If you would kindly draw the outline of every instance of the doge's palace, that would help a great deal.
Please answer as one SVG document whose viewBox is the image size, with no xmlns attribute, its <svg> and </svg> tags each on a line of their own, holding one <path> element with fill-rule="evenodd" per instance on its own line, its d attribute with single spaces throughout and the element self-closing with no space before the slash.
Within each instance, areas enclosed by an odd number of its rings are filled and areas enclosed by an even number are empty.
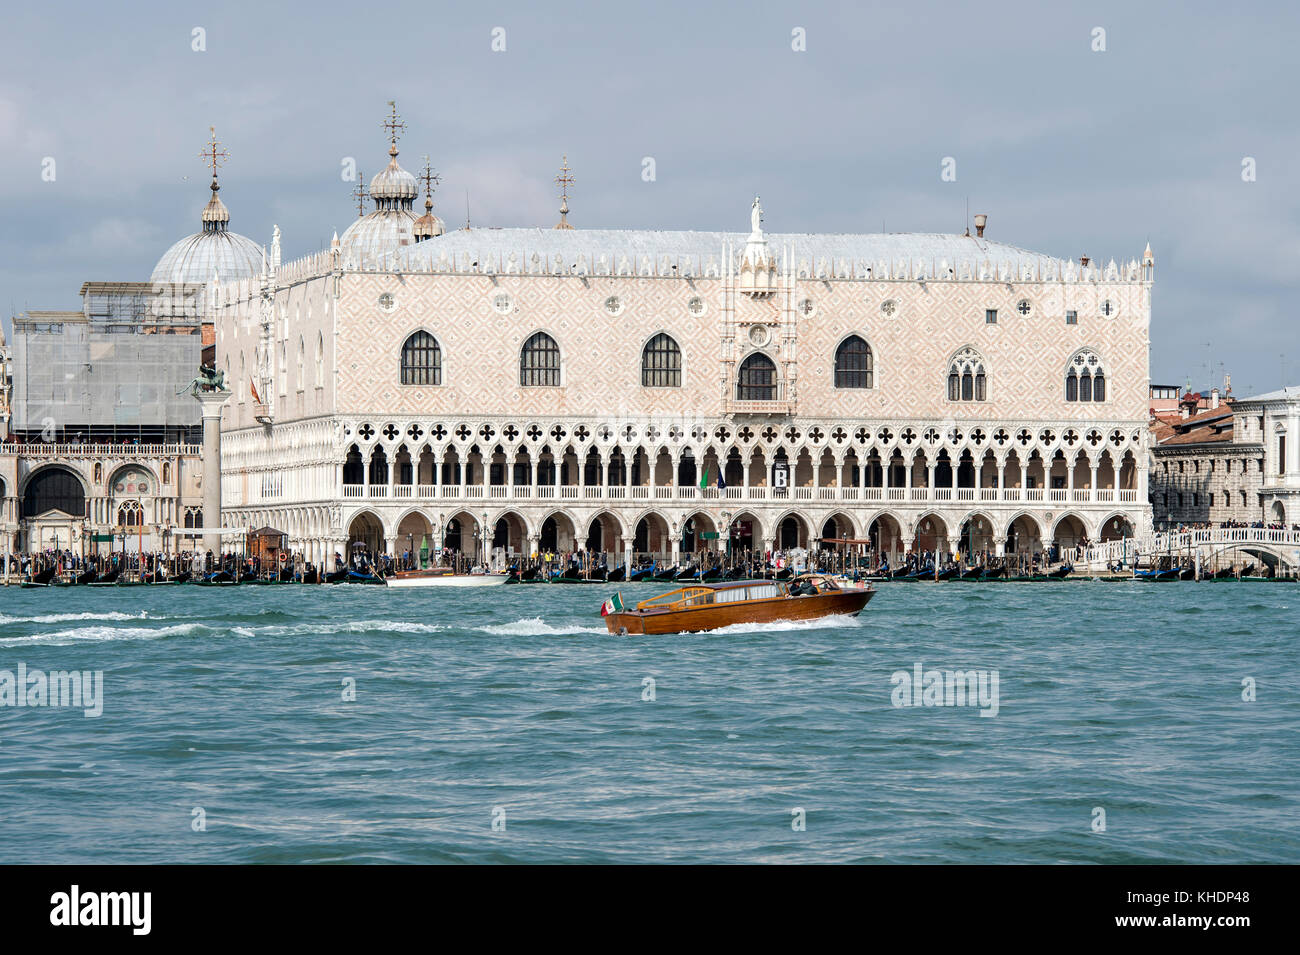
<svg viewBox="0 0 1300 955">
<path fill-rule="evenodd" d="M 387 166 L 370 184 L 372 206 L 322 252 L 281 264 L 278 229 L 260 275 L 210 286 L 219 360 L 235 393 L 223 412 L 223 511 L 230 526 L 273 525 L 316 562 L 356 544 L 392 553 L 446 545 L 468 553 L 584 549 L 609 553 L 611 565 L 646 554 L 674 562 L 696 550 L 817 548 L 825 537 L 870 541 L 878 551 L 971 550 L 1007 554 L 1135 536 L 1151 526 L 1147 489 L 1148 357 L 1153 255 L 1123 263 L 1060 259 L 989 239 L 983 215 L 972 234 L 803 234 L 766 232 L 761 202 L 752 200 L 747 232 L 585 230 L 568 225 L 567 165 L 561 219 L 556 228 L 446 229 L 428 199 L 418 219 L 419 181 L 399 166 L 395 116 Z"/>
</svg>

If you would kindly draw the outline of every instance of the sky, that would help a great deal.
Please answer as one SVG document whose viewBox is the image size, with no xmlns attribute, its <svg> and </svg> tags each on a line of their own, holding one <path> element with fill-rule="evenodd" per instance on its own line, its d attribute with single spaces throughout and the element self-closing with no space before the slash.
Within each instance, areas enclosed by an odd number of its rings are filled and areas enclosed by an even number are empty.
<svg viewBox="0 0 1300 955">
<path fill-rule="evenodd" d="M 145 280 L 170 243 L 197 230 L 209 180 L 199 155 L 213 125 L 231 155 L 220 176 L 232 228 L 267 246 L 278 223 L 286 260 L 323 248 L 357 216 L 343 172 L 351 158 L 367 179 L 387 163 L 386 102 L 394 99 L 406 125 L 400 162 L 415 173 L 427 154 L 443 180 L 433 200 L 449 227 L 474 226 L 552 226 L 559 217 L 554 178 L 565 154 L 573 171 L 569 221 L 579 228 L 747 230 L 751 197 L 762 195 L 765 229 L 775 232 L 963 232 L 969 212 L 989 215 L 987 237 L 1064 258 L 1128 262 L 1150 242 L 1156 261 L 1150 357 L 1153 383 L 1221 387 L 1226 372 L 1239 396 L 1300 382 L 1296 300 L 1300 276 L 1300 129 L 1293 50 L 1300 33 L 1300 5 L 1283 3 L 906 3 L 447 3 L 390 1 L 370 7 L 319 0 L 311 4 L 59 3 L 11 5 L 0 40 L 0 306 L 6 319 L 29 308 L 76 308 L 84 280 Z"/>
</svg>

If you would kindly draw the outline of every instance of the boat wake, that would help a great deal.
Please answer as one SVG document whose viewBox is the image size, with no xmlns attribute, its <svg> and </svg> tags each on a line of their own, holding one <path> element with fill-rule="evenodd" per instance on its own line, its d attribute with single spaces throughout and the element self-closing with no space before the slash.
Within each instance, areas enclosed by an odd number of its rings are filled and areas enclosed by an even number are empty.
<svg viewBox="0 0 1300 955">
<path fill-rule="evenodd" d="M 711 635 L 727 635 L 795 631 L 807 631 L 829 629 L 854 628 L 863 626 L 859 618 L 846 615 L 831 615 L 823 617 L 805 620 L 775 621 L 764 623 L 738 623 L 710 631 Z"/>
<path fill-rule="evenodd" d="M 476 629 L 488 634 L 506 636 L 563 636 L 590 633 L 608 633 L 605 627 L 580 626 L 575 624 L 555 626 L 545 623 L 541 617 L 532 617 L 518 620 L 507 624 L 482 626 Z"/>
</svg>

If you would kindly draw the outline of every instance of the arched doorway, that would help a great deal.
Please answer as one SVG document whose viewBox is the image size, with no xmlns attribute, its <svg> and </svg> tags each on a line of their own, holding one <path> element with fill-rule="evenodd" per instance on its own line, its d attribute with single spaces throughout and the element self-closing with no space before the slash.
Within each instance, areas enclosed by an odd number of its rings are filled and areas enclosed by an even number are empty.
<svg viewBox="0 0 1300 955">
<path fill-rule="evenodd" d="M 430 551 L 434 548 L 432 524 L 424 514 L 417 511 L 406 514 L 399 522 L 396 534 L 396 547 L 406 566 L 424 566 L 428 561 Z"/>
<path fill-rule="evenodd" d="M 348 526 L 348 552 L 345 556 L 350 560 L 373 561 L 384 552 L 385 546 L 382 523 L 376 515 L 370 512 L 361 512 L 352 519 Z"/>
<path fill-rule="evenodd" d="M 543 521 L 540 532 L 540 547 L 542 551 L 563 552 L 576 550 L 576 532 L 572 522 L 567 516 L 560 512 L 555 512 Z"/>
<path fill-rule="evenodd" d="M 712 519 L 708 515 L 701 512 L 697 512 L 687 518 L 683 524 L 681 549 L 683 554 L 690 554 L 709 549 L 710 543 L 716 540 L 716 527 Z"/>
<path fill-rule="evenodd" d="M 793 550 L 807 547 L 809 535 L 806 524 L 798 515 L 791 514 L 782 519 L 778 527 L 777 540 L 777 549 L 782 550 Z"/>
<path fill-rule="evenodd" d="M 1053 544 L 1054 552 L 1051 556 L 1053 560 L 1061 560 L 1061 552 L 1065 550 L 1084 546 L 1087 541 L 1086 527 L 1078 516 L 1071 514 L 1067 514 L 1056 523 L 1053 533 Z"/>
<path fill-rule="evenodd" d="M 671 543 L 669 539 L 669 528 L 666 519 L 660 515 L 652 512 L 639 519 L 635 529 L 633 547 L 636 554 L 658 558 L 666 556 L 671 552 Z"/>
</svg>

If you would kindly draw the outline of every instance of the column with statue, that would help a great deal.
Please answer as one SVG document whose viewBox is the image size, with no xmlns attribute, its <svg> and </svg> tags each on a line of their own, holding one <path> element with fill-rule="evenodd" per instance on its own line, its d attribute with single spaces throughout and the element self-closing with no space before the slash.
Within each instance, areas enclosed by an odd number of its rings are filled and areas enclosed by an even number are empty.
<svg viewBox="0 0 1300 955">
<path fill-rule="evenodd" d="M 200 403 L 202 427 L 202 477 L 203 549 L 211 551 L 219 565 L 221 554 L 221 466 L 220 443 L 222 408 L 232 393 L 225 385 L 224 373 L 211 366 L 201 365 L 197 376 L 187 390 Z"/>
</svg>

